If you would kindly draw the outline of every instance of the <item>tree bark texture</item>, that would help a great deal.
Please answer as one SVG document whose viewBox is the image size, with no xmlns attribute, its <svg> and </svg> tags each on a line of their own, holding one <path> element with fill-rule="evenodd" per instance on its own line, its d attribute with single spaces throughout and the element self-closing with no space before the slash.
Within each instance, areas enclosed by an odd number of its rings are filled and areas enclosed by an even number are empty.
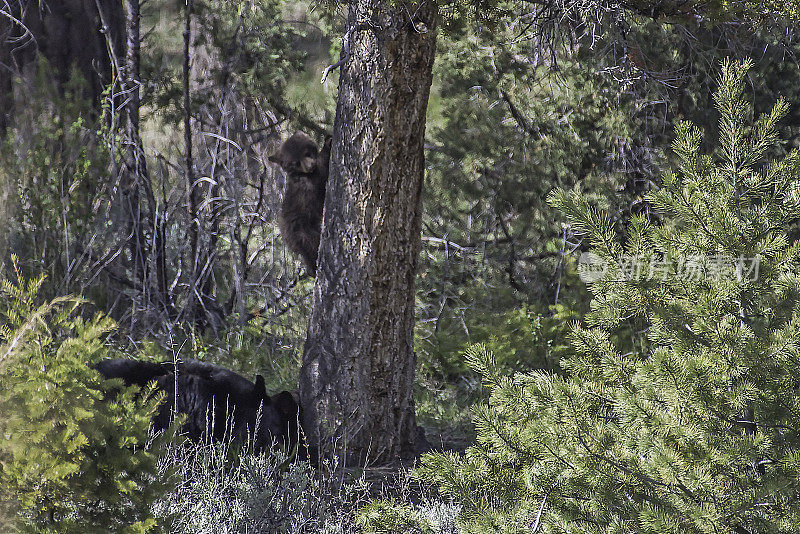
<svg viewBox="0 0 800 534">
<path fill-rule="evenodd" d="M 420 246 L 425 121 L 435 50 L 436 4 L 432 1 L 408 3 L 377 0 L 356 0 L 350 4 L 348 18 L 349 56 L 342 67 L 316 282 L 300 378 L 300 390 L 304 427 L 312 443 L 318 444 L 326 455 L 341 455 L 349 465 L 364 462 L 389 463 L 413 454 L 418 444 L 412 395 L 415 367 L 413 340 L 416 265 Z"/>
</svg>

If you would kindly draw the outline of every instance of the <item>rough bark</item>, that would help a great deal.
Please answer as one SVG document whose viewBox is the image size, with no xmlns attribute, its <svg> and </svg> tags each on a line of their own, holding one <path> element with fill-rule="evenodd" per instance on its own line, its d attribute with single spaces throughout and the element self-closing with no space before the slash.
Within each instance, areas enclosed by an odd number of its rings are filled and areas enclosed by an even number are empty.
<svg viewBox="0 0 800 534">
<path fill-rule="evenodd" d="M 414 306 L 414 281 L 420 242 L 421 208 L 420 200 L 423 181 L 425 118 L 434 61 L 436 6 L 434 2 L 410 3 L 369 0 L 357 0 L 349 5 L 350 56 L 344 64 L 340 79 L 331 162 L 313 302 L 300 379 L 304 427 L 312 443 L 318 443 L 324 453 L 342 455 L 349 464 L 365 462 L 388 463 L 413 454 L 418 445 L 412 393 L 415 365 L 413 346 Z"/>
</svg>

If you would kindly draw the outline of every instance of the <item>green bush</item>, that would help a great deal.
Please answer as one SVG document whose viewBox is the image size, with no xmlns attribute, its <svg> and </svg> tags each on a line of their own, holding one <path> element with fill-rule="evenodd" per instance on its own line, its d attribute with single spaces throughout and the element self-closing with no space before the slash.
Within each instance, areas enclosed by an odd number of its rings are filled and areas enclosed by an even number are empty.
<svg viewBox="0 0 800 534">
<path fill-rule="evenodd" d="M 358 518 L 360 526 L 369 534 L 393 534 L 397 533 L 420 534 L 431 534 L 435 532 L 428 522 L 420 515 L 413 505 L 406 503 L 400 503 L 392 501 L 377 500 L 360 510 Z"/>
<path fill-rule="evenodd" d="M 593 299 L 585 327 L 574 325 L 569 337 L 574 354 L 561 361 L 567 377 L 541 371 L 507 376 L 500 374 L 489 350 L 473 349 L 471 361 L 492 391 L 489 403 L 476 411 L 477 442 L 463 457 L 449 453 L 425 455 L 419 474 L 462 504 L 464 525 L 469 532 L 612 533 L 791 533 L 800 531 L 800 346 L 800 245 L 786 235 L 800 220 L 800 154 L 796 149 L 783 159 L 763 161 L 779 151 L 776 124 L 789 107 L 782 100 L 767 114 L 751 122 L 752 109 L 742 98 L 749 63 L 725 63 L 714 101 L 720 117 L 720 148 L 710 155 L 701 155 L 701 133 L 687 122 L 677 125 L 674 171 L 665 175 L 662 188 L 648 198 L 664 219 L 658 226 L 642 217 L 633 217 L 625 241 L 619 239 L 608 216 L 591 207 L 581 194 L 561 191 L 552 200 L 588 238 L 609 269 L 590 285 Z M 632 317 L 645 324 L 647 341 L 638 351 L 618 346 L 614 333 L 629 326 Z M 622 268 L 625 258 L 639 258 L 643 275 L 627 278 Z M 759 258 L 757 277 L 749 269 L 755 262 L 737 265 L 744 258 Z"/>
<path fill-rule="evenodd" d="M 17 270 L 16 281 L 0 280 L 0 427 L 0 501 L 14 516 L 6 518 L 5 531 L 69 533 L 104 532 L 138 533 L 151 531 L 158 526 L 151 512 L 152 505 L 164 490 L 166 479 L 158 476 L 158 457 L 166 436 L 153 440 L 148 436 L 151 419 L 162 397 L 150 390 L 139 392 L 136 387 L 115 392 L 91 366 L 109 355 L 104 338 L 114 327 L 113 321 L 101 314 L 87 321 L 75 314 L 82 302 L 80 298 L 62 297 L 40 306 L 36 306 L 36 295 L 44 278 L 25 281 Z"/>
<path fill-rule="evenodd" d="M 97 249 L 101 244 L 105 244 L 112 226 L 98 220 L 107 213 L 105 196 L 114 186 L 108 170 L 111 156 L 97 132 L 91 102 L 82 97 L 87 83 L 74 71 L 65 85 L 63 95 L 57 92 L 50 78 L 52 71 L 45 60 L 41 58 L 36 66 L 32 88 L 21 92 L 13 123 L 0 139 L 0 222 L 3 228 L 0 237 L 0 262 L 8 262 L 10 251 L 19 256 L 25 273 L 47 273 L 47 283 L 40 289 L 40 295 L 51 296 L 60 290 L 70 292 L 75 288 L 88 288 L 85 281 L 98 273 L 87 273 L 82 263 L 74 261 L 85 249 Z M 91 297 L 105 298 L 105 288 L 100 288 Z"/>
</svg>

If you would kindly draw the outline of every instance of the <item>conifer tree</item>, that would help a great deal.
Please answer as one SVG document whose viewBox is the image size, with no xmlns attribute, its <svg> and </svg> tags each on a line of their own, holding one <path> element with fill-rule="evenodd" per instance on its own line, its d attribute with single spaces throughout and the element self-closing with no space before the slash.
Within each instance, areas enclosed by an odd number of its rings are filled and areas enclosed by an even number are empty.
<svg viewBox="0 0 800 534">
<path fill-rule="evenodd" d="M 608 216 L 591 207 L 579 191 L 560 191 L 551 199 L 592 242 L 595 263 L 592 308 L 584 324 L 571 327 L 572 355 L 562 361 L 567 377 L 539 371 L 505 378 L 494 370 L 492 355 L 476 346 L 469 356 L 492 390 L 489 404 L 476 410 L 477 443 L 463 458 L 450 453 L 426 455 L 419 473 L 462 502 L 469 532 L 731 533 L 735 534 L 800 532 L 800 347 L 800 244 L 789 237 L 800 219 L 800 156 L 795 149 L 780 160 L 776 125 L 788 108 L 782 100 L 756 121 L 743 95 L 749 62 L 725 62 L 714 99 L 719 118 L 719 149 L 708 155 L 701 153 L 701 131 L 687 122 L 677 125 L 673 169 L 664 176 L 662 188 L 651 194 L 649 200 L 664 218 L 659 224 L 634 216 L 624 238 L 615 233 Z M 632 352 L 619 351 L 613 333 L 633 321 L 647 325 L 644 349 Z"/>
<path fill-rule="evenodd" d="M 167 479 L 159 477 L 158 456 L 167 435 L 151 440 L 148 434 L 152 417 L 162 396 L 154 393 L 153 389 L 123 388 L 105 380 L 91 367 L 109 354 L 105 338 L 114 325 L 111 319 L 101 315 L 86 321 L 76 314 L 82 300 L 64 296 L 43 305 L 36 305 L 36 295 L 45 277 L 25 281 L 17 268 L 17 282 L 0 279 L 0 455 L 0 532 L 82 533 L 102 532 L 145 533 L 158 527 L 151 510 L 156 499 L 164 495 Z"/>
</svg>

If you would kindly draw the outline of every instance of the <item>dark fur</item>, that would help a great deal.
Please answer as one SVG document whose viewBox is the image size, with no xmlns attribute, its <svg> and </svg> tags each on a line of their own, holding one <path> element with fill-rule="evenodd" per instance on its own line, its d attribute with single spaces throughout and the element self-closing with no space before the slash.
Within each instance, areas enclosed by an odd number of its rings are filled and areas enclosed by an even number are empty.
<svg viewBox="0 0 800 534">
<path fill-rule="evenodd" d="M 282 144 L 277 153 L 269 158 L 272 162 L 278 163 L 288 175 L 279 222 L 281 233 L 288 248 L 302 257 L 308 273 L 315 276 L 326 187 L 329 169 L 331 139 L 327 138 L 320 152 L 311 138 L 302 132 L 297 132 Z"/>
<path fill-rule="evenodd" d="M 172 420 L 173 411 L 187 415 L 181 431 L 191 440 L 198 441 L 210 438 L 217 441 L 230 440 L 241 443 L 252 440 L 257 450 L 269 449 L 273 442 L 291 449 L 298 443 L 298 430 L 299 408 L 292 395 L 285 391 L 271 397 L 266 393 L 263 376 L 258 375 L 255 384 L 234 372 L 213 364 L 191 360 L 175 364 L 171 362 L 158 363 L 121 359 L 103 360 L 96 368 L 106 379 L 120 378 L 126 386 L 136 385 L 140 387 L 154 381 L 159 390 L 166 392 L 166 397 L 153 421 L 155 430 L 162 430 L 168 427 Z"/>
</svg>

